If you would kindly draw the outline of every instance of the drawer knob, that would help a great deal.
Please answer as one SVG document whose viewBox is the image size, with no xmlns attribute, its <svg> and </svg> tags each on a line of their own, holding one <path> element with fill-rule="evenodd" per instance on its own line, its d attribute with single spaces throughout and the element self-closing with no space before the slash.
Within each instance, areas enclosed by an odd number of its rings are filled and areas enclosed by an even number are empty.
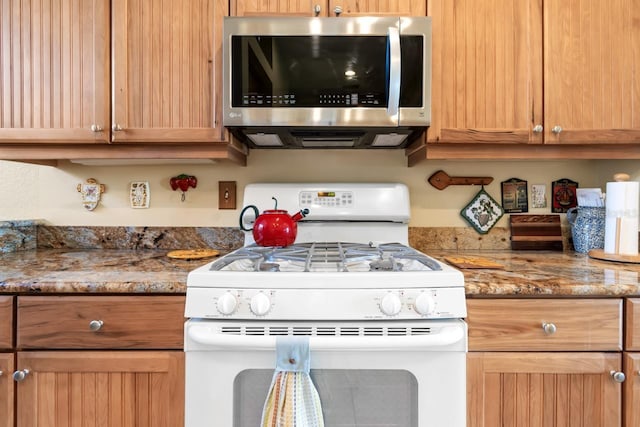
<svg viewBox="0 0 640 427">
<path fill-rule="evenodd" d="M 3 371 L 0 370 L 0 376 L 4 375 L 3 374 Z"/>
<path fill-rule="evenodd" d="M 14 371 L 13 376 L 14 381 L 19 382 L 24 381 L 27 376 L 28 376 L 29 372 L 28 368 L 23 370 Z"/>
<path fill-rule="evenodd" d="M 619 371 L 613 371 L 613 370 L 609 372 L 611 376 L 615 382 L 621 383 L 625 381 L 626 377 L 624 373 Z"/>
<path fill-rule="evenodd" d="M 543 322 L 542 327 L 544 331 L 547 335 L 554 335 L 557 330 L 557 328 L 555 324 L 553 323 L 544 323 Z"/>
<path fill-rule="evenodd" d="M 104 323 L 102 320 L 91 320 L 89 324 L 89 329 L 92 331 L 97 331 L 101 329 Z"/>
</svg>

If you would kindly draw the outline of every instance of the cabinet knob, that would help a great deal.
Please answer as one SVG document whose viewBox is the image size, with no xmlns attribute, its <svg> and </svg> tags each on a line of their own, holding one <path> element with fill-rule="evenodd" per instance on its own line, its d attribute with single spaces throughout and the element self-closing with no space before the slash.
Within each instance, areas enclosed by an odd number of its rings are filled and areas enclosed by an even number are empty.
<svg viewBox="0 0 640 427">
<path fill-rule="evenodd" d="M 91 131 L 94 132 L 101 132 L 103 131 L 103 127 L 96 124 L 92 124 L 90 128 Z"/>
<path fill-rule="evenodd" d="M 96 331 L 100 330 L 104 323 L 102 320 L 93 320 L 89 322 L 89 329 L 92 331 Z"/>
<path fill-rule="evenodd" d="M 116 132 L 118 131 L 122 131 L 123 129 L 118 123 L 112 125 L 112 131 Z"/>
<path fill-rule="evenodd" d="M 544 331 L 547 335 L 554 335 L 557 330 L 557 328 L 555 324 L 553 323 L 544 323 L 543 322 L 542 327 Z"/>
<path fill-rule="evenodd" d="M 3 374 L 3 371 L 0 370 L 0 376 L 4 375 Z"/>
<path fill-rule="evenodd" d="M 334 11 L 335 15 L 338 16 L 343 12 L 343 10 L 341 6 L 335 6 Z"/>
<path fill-rule="evenodd" d="M 562 131 L 563 130 L 561 126 L 557 125 L 552 128 L 552 132 L 555 134 L 560 134 Z"/>
<path fill-rule="evenodd" d="M 321 10 L 321 6 L 319 4 L 315 4 L 313 9 L 315 16 L 318 16 L 320 14 Z"/>
<path fill-rule="evenodd" d="M 29 371 L 28 369 L 24 369 L 22 370 L 14 371 L 13 376 L 14 381 L 19 382 L 21 382 L 25 380 L 29 373 Z"/>
<path fill-rule="evenodd" d="M 535 133 L 539 133 L 543 132 L 544 129 L 542 125 L 538 124 L 533 127 L 533 132 Z"/>
<path fill-rule="evenodd" d="M 624 373 L 619 371 L 613 371 L 613 370 L 609 372 L 611 376 L 615 382 L 621 383 L 625 381 L 626 377 Z"/>
</svg>

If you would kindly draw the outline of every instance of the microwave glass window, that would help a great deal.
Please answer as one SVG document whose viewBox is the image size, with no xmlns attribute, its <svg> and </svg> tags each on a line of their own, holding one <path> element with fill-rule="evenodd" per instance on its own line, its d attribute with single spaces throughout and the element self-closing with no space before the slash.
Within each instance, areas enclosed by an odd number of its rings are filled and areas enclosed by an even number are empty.
<svg viewBox="0 0 640 427">
<path fill-rule="evenodd" d="M 281 107 L 387 107 L 388 90 L 388 44 L 386 36 L 232 36 L 232 107 L 262 107 L 266 108 Z M 422 37 L 403 37 L 401 39 L 401 51 L 414 56 L 402 70 L 402 79 L 417 79 L 415 83 L 409 85 L 401 91 L 401 106 L 420 106 L 422 102 L 421 96 L 422 80 L 422 71 L 416 64 L 422 64 Z"/>
<path fill-rule="evenodd" d="M 320 397 L 325 426 L 372 427 L 376 426 L 397 427 L 418 427 L 418 387 L 417 380 L 413 374 L 406 370 L 344 369 L 312 369 L 310 375 Z M 233 417 L 233 427 L 259 427 L 265 399 L 268 393 L 274 370 L 250 369 L 239 373 L 234 382 Z"/>
</svg>

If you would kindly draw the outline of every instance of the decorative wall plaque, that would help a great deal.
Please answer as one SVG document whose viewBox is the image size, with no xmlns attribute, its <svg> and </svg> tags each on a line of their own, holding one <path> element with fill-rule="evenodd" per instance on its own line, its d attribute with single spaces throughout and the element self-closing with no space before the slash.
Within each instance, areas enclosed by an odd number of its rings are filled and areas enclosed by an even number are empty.
<svg viewBox="0 0 640 427">
<path fill-rule="evenodd" d="M 469 224 L 473 226 L 478 233 L 485 234 L 493 227 L 504 214 L 502 207 L 483 189 L 481 189 L 470 203 L 461 211 L 461 215 Z"/>
<path fill-rule="evenodd" d="M 130 204 L 131 208 L 138 209 L 148 208 L 150 201 L 150 192 L 149 183 L 146 181 L 134 181 L 136 182 L 131 182 L 129 195 L 130 197 Z"/>
<path fill-rule="evenodd" d="M 568 209 L 577 206 L 577 191 L 578 183 L 569 179 L 564 178 L 557 181 L 552 182 L 552 212 L 557 213 L 566 213 Z"/>
<path fill-rule="evenodd" d="M 505 213 L 524 213 L 528 212 L 528 202 L 527 181 L 516 178 L 512 178 L 502 182 L 502 207 Z"/>
<path fill-rule="evenodd" d="M 104 184 L 99 184 L 94 178 L 88 178 L 85 184 L 81 183 L 77 185 L 77 190 L 81 195 L 84 208 L 90 211 L 92 211 L 96 208 L 100 201 L 102 193 L 106 192 L 106 188 Z"/>
</svg>

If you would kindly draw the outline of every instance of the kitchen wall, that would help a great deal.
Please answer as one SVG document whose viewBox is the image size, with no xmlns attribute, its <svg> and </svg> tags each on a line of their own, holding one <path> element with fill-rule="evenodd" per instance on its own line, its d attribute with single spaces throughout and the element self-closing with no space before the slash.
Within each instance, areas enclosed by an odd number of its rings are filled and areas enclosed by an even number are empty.
<svg viewBox="0 0 640 427">
<path fill-rule="evenodd" d="M 552 181 L 562 178 L 578 181 L 581 187 L 603 187 L 613 173 L 621 171 L 631 174 L 633 179 L 640 179 L 640 161 L 426 161 L 407 169 L 403 150 L 376 150 L 358 151 L 324 150 L 313 151 L 253 150 L 249 157 L 247 168 L 224 161 L 203 164 L 85 165 L 62 161 L 58 168 L 0 161 L 0 220 L 41 219 L 52 225 L 137 226 L 236 226 L 239 210 L 217 210 L 218 181 L 238 181 L 238 208 L 242 208 L 242 189 L 250 182 L 339 181 L 367 182 L 372 181 L 398 181 L 409 185 L 412 202 L 412 226 L 458 227 L 467 225 L 458 213 L 480 189 L 472 186 L 455 186 L 439 191 L 425 181 L 433 172 L 442 169 L 452 176 L 492 176 L 495 181 L 484 189 L 500 203 L 500 182 L 513 177 L 527 180 L 529 184 L 546 184 L 549 194 Z M 76 190 L 77 184 L 85 182 L 87 178 L 94 178 L 107 186 L 100 205 L 95 211 L 86 211 L 82 206 L 80 194 Z M 149 181 L 151 196 L 149 209 L 130 209 L 128 195 L 130 181 Z M 171 191 L 169 178 L 185 172 L 198 177 L 198 187 L 188 191 L 183 203 L 179 191 Z M 530 209 L 530 213 L 548 213 L 551 209 Z M 507 215 L 497 225 L 507 227 Z"/>
</svg>

